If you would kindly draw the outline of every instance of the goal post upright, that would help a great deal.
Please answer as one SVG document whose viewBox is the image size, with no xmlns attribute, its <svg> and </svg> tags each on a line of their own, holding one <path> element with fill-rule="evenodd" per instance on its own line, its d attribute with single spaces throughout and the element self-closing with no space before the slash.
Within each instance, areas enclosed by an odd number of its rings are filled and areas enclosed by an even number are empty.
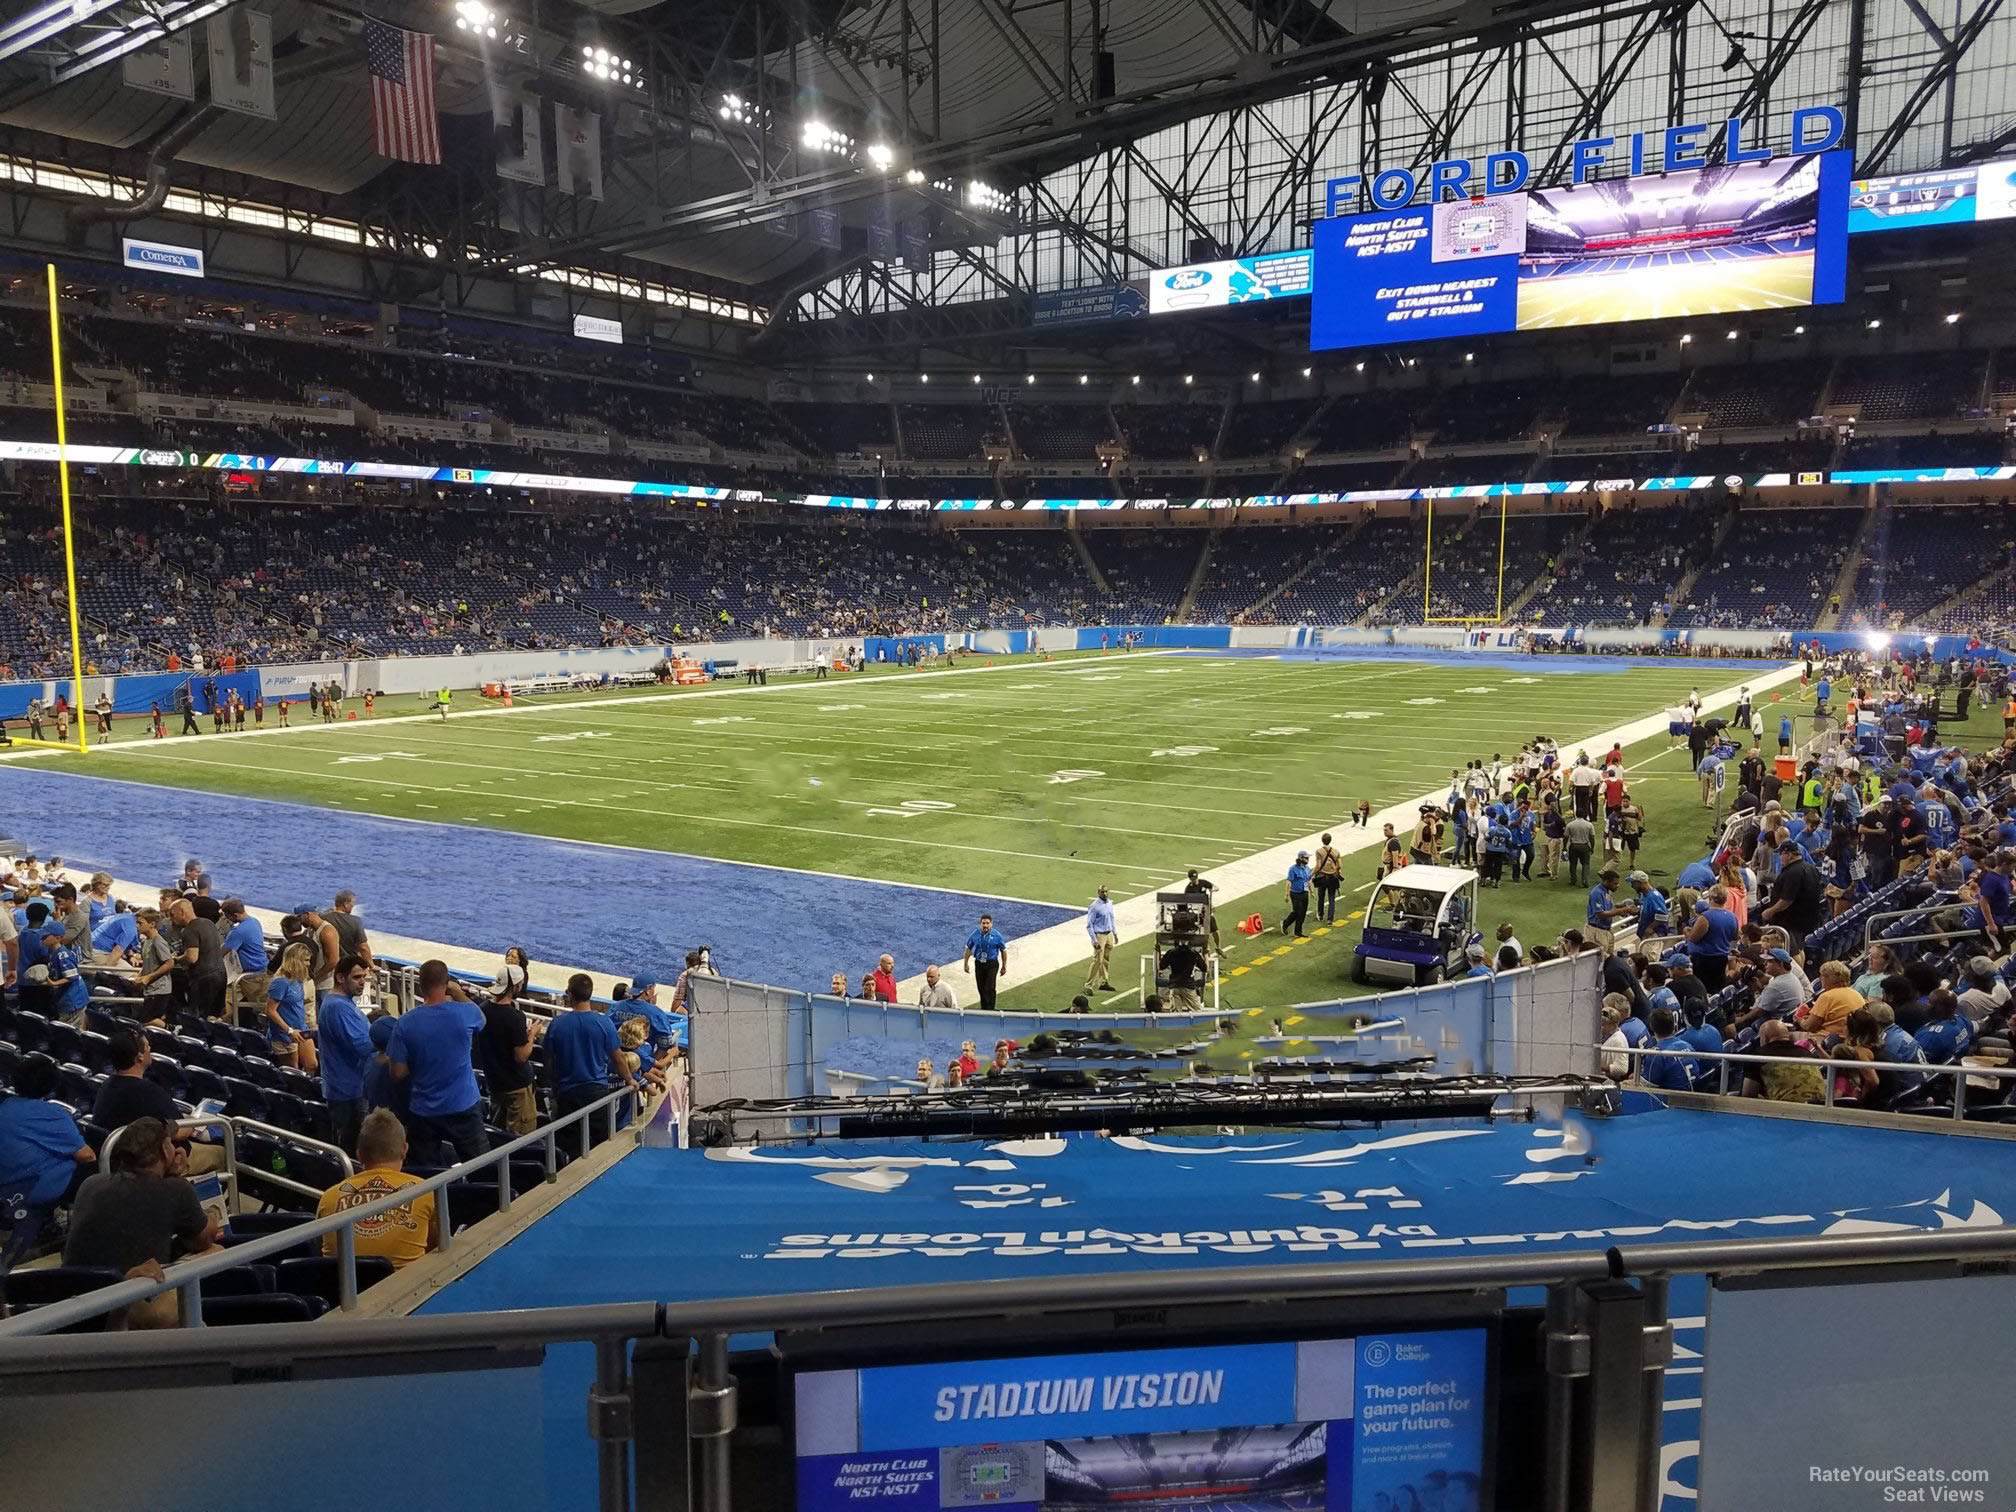
<svg viewBox="0 0 2016 1512">
<path fill-rule="evenodd" d="M 46 266 L 59 489 L 61 504 L 67 606 L 72 656 L 71 679 L 71 713 L 76 722 L 78 751 L 89 752 L 77 578 L 72 499 L 68 461 L 63 366 L 60 336 L 60 314 L 57 269 L 53 262 Z"/>
</svg>

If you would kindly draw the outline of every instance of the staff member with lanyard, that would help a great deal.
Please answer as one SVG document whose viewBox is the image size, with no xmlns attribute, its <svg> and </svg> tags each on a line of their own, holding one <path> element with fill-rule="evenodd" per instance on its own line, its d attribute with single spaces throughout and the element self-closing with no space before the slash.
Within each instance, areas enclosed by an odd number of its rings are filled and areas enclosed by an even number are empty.
<svg viewBox="0 0 2016 1512">
<path fill-rule="evenodd" d="M 1316 910 L 1319 923 L 1334 924 L 1337 895 L 1341 887 L 1341 854 L 1331 845 L 1331 835 L 1326 832 L 1322 836 L 1313 867 L 1312 884 L 1316 897 Z"/>
<path fill-rule="evenodd" d="M 994 929 L 992 914 L 982 914 L 976 929 L 969 934 L 961 968 L 975 977 L 979 1006 L 985 1010 L 994 1010 L 996 1003 L 996 990 L 998 977 L 1005 975 L 1008 962 L 1005 938 Z"/>
<path fill-rule="evenodd" d="M 1110 979 L 1110 960 L 1117 941 L 1116 919 L 1108 888 L 1102 885 L 1088 908 L 1086 924 L 1092 947 L 1092 960 L 1085 983 L 1086 990 L 1115 991 Z"/>
</svg>

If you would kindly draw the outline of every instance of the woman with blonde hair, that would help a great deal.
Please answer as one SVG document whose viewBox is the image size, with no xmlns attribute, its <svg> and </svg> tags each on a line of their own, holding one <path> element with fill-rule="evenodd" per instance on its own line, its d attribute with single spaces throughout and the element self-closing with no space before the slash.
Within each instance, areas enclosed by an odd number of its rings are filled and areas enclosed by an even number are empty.
<svg viewBox="0 0 2016 1512">
<path fill-rule="evenodd" d="M 1745 870 L 1733 857 L 1724 860 L 1717 878 L 1726 892 L 1726 900 L 1723 906 L 1736 917 L 1739 931 L 1748 921 L 1749 892 L 1745 882 Z"/>
<path fill-rule="evenodd" d="M 311 966 L 311 951 L 306 941 L 297 941 L 285 946 L 279 965 L 268 984 L 265 1008 L 267 1039 L 273 1059 L 280 1064 L 293 1065 L 312 1074 L 318 1070 L 316 1051 L 308 1032 L 307 997 Z"/>
</svg>

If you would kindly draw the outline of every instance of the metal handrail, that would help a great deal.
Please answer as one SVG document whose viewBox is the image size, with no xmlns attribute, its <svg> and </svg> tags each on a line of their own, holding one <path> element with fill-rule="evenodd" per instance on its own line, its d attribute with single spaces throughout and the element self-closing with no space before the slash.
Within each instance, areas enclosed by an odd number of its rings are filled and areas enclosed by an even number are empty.
<svg viewBox="0 0 2016 1512">
<path fill-rule="evenodd" d="M 346 1312 L 356 1308 L 355 1227 L 358 1222 L 387 1214 L 500 1163 L 507 1165 L 499 1182 L 499 1212 L 510 1210 L 508 1161 L 512 1155 L 537 1143 L 544 1148 L 549 1180 L 556 1172 L 556 1140 L 560 1129 L 579 1126 L 584 1156 L 589 1146 L 588 1119 L 607 1110 L 610 1138 L 616 1133 L 618 1107 L 639 1094 L 625 1087 L 468 1161 L 369 1203 L 233 1246 L 219 1254 L 196 1258 L 168 1267 L 162 1280 L 130 1279 L 0 1321 L 0 1339 L 48 1333 L 171 1291 L 177 1292 L 180 1320 L 185 1328 L 202 1324 L 201 1282 L 209 1276 L 276 1255 L 332 1233 L 337 1235 L 339 1267 L 339 1306 Z M 437 1200 L 437 1251 L 446 1252 L 453 1246 L 446 1199 Z"/>
<path fill-rule="evenodd" d="M 279 1323 L 221 1334 L 200 1330 L 33 1336 L 19 1329 L 0 1345 L 0 1376 L 39 1374 L 55 1369 L 147 1363 L 172 1366 L 466 1346 L 532 1343 L 632 1331 L 681 1338 L 987 1317 L 1026 1312 L 1181 1306 L 1236 1301 L 1488 1291 L 1575 1281 L 1696 1274 L 1752 1276 L 1792 1270 L 1843 1267 L 1894 1268 L 2016 1256 L 2016 1225 L 1838 1236 L 1690 1241 L 1561 1251 L 1536 1255 L 1492 1255 L 1176 1271 L 1160 1270 L 930 1283 L 745 1297 L 344 1320 L 334 1323 Z M 27 1315 L 54 1314 L 59 1303 Z"/>
<path fill-rule="evenodd" d="M 1823 1076 L 1823 1106 L 1836 1107 L 1833 1086 L 1835 1069 L 1887 1071 L 1956 1077 L 1979 1077 L 2002 1081 L 2016 1080 L 2016 1067 L 1970 1066 L 1959 1062 L 1935 1063 L 1900 1063 L 1826 1057 L 1790 1057 L 1741 1052 L 1712 1052 L 1625 1046 L 1622 1050 L 1599 1048 L 1599 1055 L 1621 1054 L 1637 1059 L 1655 1055 L 1688 1056 L 1700 1061 L 1715 1061 L 1722 1069 L 1719 1095 L 1728 1096 L 1729 1064 L 1810 1065 L 1831 1073 Z M 1964 1096 L 1955 1095 L 1951 1117 L 1956 1121 L 1964 1121 L 1966 1108 Z"/>
<path fill-rule="evenodd" d="M 1942 897 L 1943 890 L 1934 890 L 1919 904 L 1901 909 L 1878 912 L 1863 916 L 1865 949 L 1871 943 L 1902 943 L 1930 939 L 1953 938 L 1982 933 L 1980 930 L 1943 932 L 1922 936 L 1901 937 L 1894 941 L 1877 939 L 1874 930 L 1879 921 L 1902 919 L 1943 907 L 1959 906 L 1956 899 L 1949 895 L 1944 903 L 1935 901 Z"/>
<path fill-rule="evenodd" d="M 237 1117 L 227 1121 L 234 1132 L 239 1127 L 285 1139 L 290 1143 L 330 1154 L 340 1160 L 346 1179 L 358 1169 L 352 1156 L 337 1145 L 310 1137 L 297 1132 L 246 1117 Z M 260 1171 L 260 1180 L 312 1197 L 320 1198 L 321 1190 L 271 1171 Z M 231 1167 L 235 1174 L 237 1167 L 234 1138 L 230 1151 Z"/>
</svg>

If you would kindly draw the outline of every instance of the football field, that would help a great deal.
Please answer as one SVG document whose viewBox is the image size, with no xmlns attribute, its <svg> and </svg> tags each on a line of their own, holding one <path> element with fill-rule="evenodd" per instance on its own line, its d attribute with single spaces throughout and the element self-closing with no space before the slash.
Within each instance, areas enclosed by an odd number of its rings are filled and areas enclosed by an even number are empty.
<svg viewBox="0 0 2016 1512">
<path fill-rule="evenodd" d="M 293 728 L 153 741 L 135 726 L 89 757 L 45 754 L 14 766 L 9 780 L 60 770 L 120 781 L 87 785 L 94 802 L 154 816 L 190 855 L 259 848 L 261 862 L 303 873 L 302 895 L 320 896 L 316 865 L 349 832 L 338 815 L 421 822 L 368 849 L 386 875 L 348 881 L 373 899 L 373 927 L 482 948 L 529 942 L 539 959 L 625 972 L 635 953 L 608 960 L 600 937 L 619 926 L 664 952 L 706 939 L 739 975 L 821 988 L 834 968 L 858 977 L 885 947 L 897 952 L 899 977 L 959 956 L 971 918 L 991 902 L 1024 932 L 1069 919 L 1103 883 L 1118 902 L 1152 893 L 1194 867 L 1252 877 L 1252 859 L 1330 828 L 1343 841 L 1370 841 L 1349 819 L 1361 800 L 1375 811 L 1446 787 L 1451 769 L 1548 733 L 1567 751 L 1683 699 L 1764 673 L 1758 664 L 1612 661 L 1577 657 L 1293 660 L 1214 653 L 1142 653 L 1058 658 L 977 658 L 950 668 L 573 698 L 429 717 L 418 698 L 380 700 L 374 715 L 322 725 L 297 706 Z M 1692 799 L 1684 751 L 1668 756 L 1663 732 L 1628 753 L 1656 849 L 1692 860 L 1706 831 L 1697 817 L 1662 835 L 1666 802 Z M 134 783 L 284 802 L 293 809 L 236 806 L 259 817 L 246 840 L 194 800 L 129 788 Z M 1547 939 L 1581 915 L 1558 881 L 1514 915 Z M 159 860 L 123 857 L 115 835 L 86 844 L 63 834 L 67 854 L 131 878 Z M 858 942 L 845 960 L 789 948 L 811 913 Z M 1225 924 L 1280 893 L 1271 872 L 1266 886 L 1218 894 Z M 570 895 L 569 871 L 608 866 L 621 897 Z M 265 907 L 290 908 L 292 898 L 254 895 L 229 854 L 213 861 L 222 885 Z M 536 852 L 493 850 L 454 831 L 573 843 Z M 641 859 L 653 853 L 717 864 L 713 871 L 667 873 Z M 1372 875 L 1370 851 L 1347 857 L 1346 900 Z M 944 894 L 926 931 L 917 923 L 919 890 Z M 1486 896 L 1486 920 L 1504 908 L 1519 889 Z M 660 916 L 663 928 L 636 931 L 638 914 Z M 1034 992 L 1011 968 L 1007 990 Z M 1270 981 L 1301 975 L 1285 961 Z"/>
</svg>

